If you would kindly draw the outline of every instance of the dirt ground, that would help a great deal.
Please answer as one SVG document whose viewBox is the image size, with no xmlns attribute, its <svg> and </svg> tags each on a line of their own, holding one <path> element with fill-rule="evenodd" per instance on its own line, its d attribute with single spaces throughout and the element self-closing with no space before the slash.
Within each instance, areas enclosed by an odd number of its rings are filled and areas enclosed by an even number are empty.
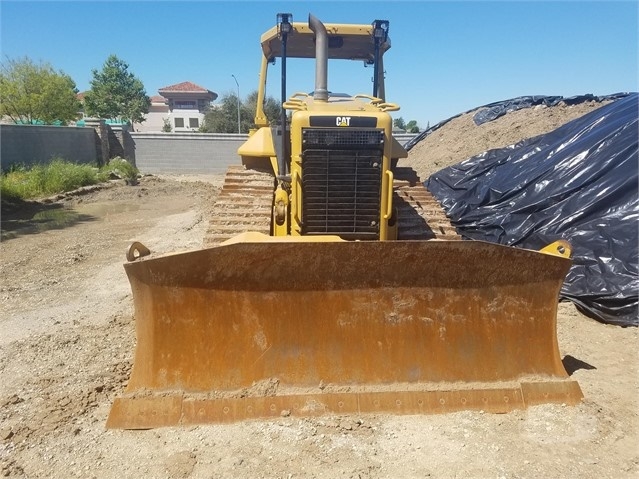
<svg viewBox="0 0 639 479">
<path fill-rule="evenodd" d="M 475 477 L 480 478 L 639 478 L 639 449 L 637 328 L 622 328 L 601 324 L 578 313 L 570 303 L 559 304 L 558 329 L 560 351 L 569 372 L 580 384 L 586 399 L 578 406 L 546 405 L 501 415 L 473 412 L 426 416 L 359 415 L 298 419 L 290 417 L 233 424 L 134 431 L 105 430 L 105 422 L 112 400 L 123 391 L 131 368 L 135 339 L 131 292 L 122 265 L 128 245 L 137 239 L 159 253 L 200 248 L 214 197 L 220 189 L 222 177 L 146 177 L 135 187 L 114 182 L 109 188 L 3 212 L 0 275 L 0 464 L 4 477 L 158 478 L 216 478 L 220 477 L 313 478 Z M 425 179 L 429 171 L 462 160 L 473 149 L 486 149 L 476 138 L 495 136 L 489 147 L 501 147 L 513 141 L 512 131 L 528 136 L 552 129 L 557 116 L 561 124 L 569 119 L 568 107 L 554 107 L 553 112 L 536 109 L 513 113 L 478 128 L 462 116 L 412 150 L 409 160 Z M 571 110 L 572 118 L 595 107 L 580 105 L 584 110 Z"/>
</svg>

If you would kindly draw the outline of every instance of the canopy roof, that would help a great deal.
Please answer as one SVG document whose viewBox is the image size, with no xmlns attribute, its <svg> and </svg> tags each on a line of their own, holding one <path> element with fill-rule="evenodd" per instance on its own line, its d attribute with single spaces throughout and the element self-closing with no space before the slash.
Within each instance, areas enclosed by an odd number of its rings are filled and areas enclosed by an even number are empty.
<svg viewBox="0 0 639 479">
<path fill-rule="evenodd" d="M 374 49 L 373 28 L 372 24 L 334 24 L 326 23 L 325 26 L 328 34 L 329 48 L 328 55 L 329 59 L 340 59 L 359 60 L 372 63 L 374 59 Z M 292 22 L 293 28 L 287 39 L 287 57 L 298 58 L 315 58 L 315 35 L 306 22 Z M 265 56 L 269 61 L 281 56 L 282 44 L 281 40 L 278 36 L 278 27 L 274 26 L 262 35 L 261 40 L 262 49 Z M 383 53 L 390 48 L 390 37 L 381 46 L 380 52 Z"/>
</svg>

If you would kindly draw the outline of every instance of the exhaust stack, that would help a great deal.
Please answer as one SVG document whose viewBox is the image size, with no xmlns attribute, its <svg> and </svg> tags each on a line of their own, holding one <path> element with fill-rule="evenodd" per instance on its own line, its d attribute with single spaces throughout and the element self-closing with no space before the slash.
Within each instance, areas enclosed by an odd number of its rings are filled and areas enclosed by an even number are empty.
<svg viewBox="0 0 639 479">
<path fill-rule="evenodd" d="M 323 23 L 311 14 L 309 14 L 309 28 L 316 34 L 316 68 L 315 77 L 314 100 L 326 102 L 328 99 L 327 80 L 328 60 L 328 36 L 327 31 Z"/>
</svg>

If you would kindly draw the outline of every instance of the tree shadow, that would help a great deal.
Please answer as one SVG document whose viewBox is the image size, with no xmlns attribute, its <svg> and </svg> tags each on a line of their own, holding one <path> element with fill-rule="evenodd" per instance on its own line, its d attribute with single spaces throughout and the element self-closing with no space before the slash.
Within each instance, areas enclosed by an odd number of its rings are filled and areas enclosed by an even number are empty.
<svg viewBox="0 0 639 479">
<path fill-rule="evenodd" d="M 74 210 L 58 203 L 45 203 L 34 201 L 15 200 L 7 201 L 3 200 L 1 209 L 0 232 L 0 240 L 5 241 L 31 234 L 35 234 L 51 230 L 67 228 L 83 222 L 95 221 L 96 217 L 85 214 L 81 214 Z"/>
<path fill-rule="evenodd" d="M 597 368 L 590 364 L 576 358 L 570 355 L 566 355 L 562 361 L 564 367 L 568 374 L 568 375 L 572 376 L 574 372 L 580 369 L 589 370 L 596 370 Z"/>
</svg>

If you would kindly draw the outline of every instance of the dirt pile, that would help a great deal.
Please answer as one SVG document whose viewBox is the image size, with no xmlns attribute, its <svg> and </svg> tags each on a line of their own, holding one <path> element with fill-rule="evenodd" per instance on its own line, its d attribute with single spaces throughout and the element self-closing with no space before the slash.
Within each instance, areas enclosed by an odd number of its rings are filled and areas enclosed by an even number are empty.
<svg viewBox="0 0 639 479">
<path fill-rule="evenodd" d="M 525 139 L 549 132 L 570 121 L 580 117 L 610 102 L 589 101 L 572 106 L 562 103 L 552 107 L 541 105 L 512 112 L 486 123 L 476 126 L 472 118 L 478 110 L 467 113 L 451 120 L 443 126 L 430 134 L 411 149 L 407 160 L 401 160 L 400 164 L 412 166 L 423 180 L 440 169 L 453 165 L 487 150 L 506 147 Z"/>
</svg>

